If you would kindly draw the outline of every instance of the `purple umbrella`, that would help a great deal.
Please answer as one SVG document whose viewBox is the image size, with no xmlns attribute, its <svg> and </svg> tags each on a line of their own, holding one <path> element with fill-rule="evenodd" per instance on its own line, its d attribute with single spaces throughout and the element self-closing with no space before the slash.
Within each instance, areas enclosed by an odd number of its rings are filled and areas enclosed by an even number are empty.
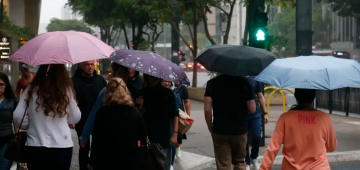
<svg viewBox="0 0 360 170">
<path fill-rule="evenodd" d="M 112 55 L 108 59 L 114 62 L 124 66 L 128 68 L 133 69 L 146 74 L 166 80 L 176 82 L 180 82 L 181 84 L 185 84 L 190 85 L 189 79 L 187 77 L 184 71 L 178 66 L 170 61 L 159 55 L 155 53 L 148 51 L 126 50 L 119 50 L 111 54 Z"/>
</svg>

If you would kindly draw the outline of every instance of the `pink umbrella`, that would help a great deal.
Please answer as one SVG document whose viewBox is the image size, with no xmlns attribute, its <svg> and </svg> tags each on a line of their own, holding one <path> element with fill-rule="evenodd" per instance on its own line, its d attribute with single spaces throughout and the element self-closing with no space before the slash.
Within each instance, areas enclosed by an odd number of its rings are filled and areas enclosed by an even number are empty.
<svg viewBox="0 0 360 170">
<path fill-rule="evenodd" d="M 41 34 L 32 39 L 25 44 L 12 55 L 11 54 L 10 60 L 21 62 L 32 66 L 48 64 L 68 64 L 66 63 L 74 64 L 90 60 L 101 59 L 107 58 L 116 50 L 114 49 L 97 38 L 96 37 L 84 32 L 68 31 L 57 31 L 55 32 L 49 32 Z"/>
</svg>

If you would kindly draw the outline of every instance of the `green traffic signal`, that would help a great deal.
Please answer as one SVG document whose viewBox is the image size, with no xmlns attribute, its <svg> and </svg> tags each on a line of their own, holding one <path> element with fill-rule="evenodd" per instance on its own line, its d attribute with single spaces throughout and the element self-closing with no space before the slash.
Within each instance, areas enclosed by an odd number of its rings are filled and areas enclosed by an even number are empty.
<svg viewBox="0 0 360 170">
<path fill-rule="evenodd" d="M 261 29 L 259 29 L 258 31 L 257 29 L 256 36 L 256 40 L 259 41 L 265 41 L 266 37 L 266 36 L 265 32 Z"/>
</svg>

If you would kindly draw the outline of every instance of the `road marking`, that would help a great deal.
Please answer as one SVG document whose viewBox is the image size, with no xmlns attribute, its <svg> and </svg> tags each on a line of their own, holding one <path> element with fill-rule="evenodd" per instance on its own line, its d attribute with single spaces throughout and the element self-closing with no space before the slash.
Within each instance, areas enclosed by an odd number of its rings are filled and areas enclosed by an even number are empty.
<svg viewBox="0 0 360 170">
<path fill-rule="evenodd" d="M 360 122 L 356 121 L 342 121 L 345 123 L 357 125 L 360 125 Z"/>
</svg>

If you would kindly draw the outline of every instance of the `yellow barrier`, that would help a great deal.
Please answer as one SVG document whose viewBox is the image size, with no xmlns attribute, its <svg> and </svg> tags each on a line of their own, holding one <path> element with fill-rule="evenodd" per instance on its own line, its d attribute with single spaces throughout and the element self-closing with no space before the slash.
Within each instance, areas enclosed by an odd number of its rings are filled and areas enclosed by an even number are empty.
<svg viewBox="0 0 360 170">
<path fill-rule="evenodd" d="M 285 102 L 286 104 L 285 97 L 283 91 L 284 90 L 291 92 L 293 94 L 295 93 L 291 90 L 286 88 L 280 88 L 280 89 L 276 87 L 272 86 L 268 86 L 270 87 L 266 87 L 265 86 L 264 91 L 268 89 L 273 89 L 275 90 L 271 92 L 267 99 L 267 114 L 269 117 L 269 111 L 270 99 L 273 94 L 278 91 L 280 91 L 281 94 L 283 98 L 283 113 L 285 113 L 285 107 L 286 109 Z"/>
</svg>

